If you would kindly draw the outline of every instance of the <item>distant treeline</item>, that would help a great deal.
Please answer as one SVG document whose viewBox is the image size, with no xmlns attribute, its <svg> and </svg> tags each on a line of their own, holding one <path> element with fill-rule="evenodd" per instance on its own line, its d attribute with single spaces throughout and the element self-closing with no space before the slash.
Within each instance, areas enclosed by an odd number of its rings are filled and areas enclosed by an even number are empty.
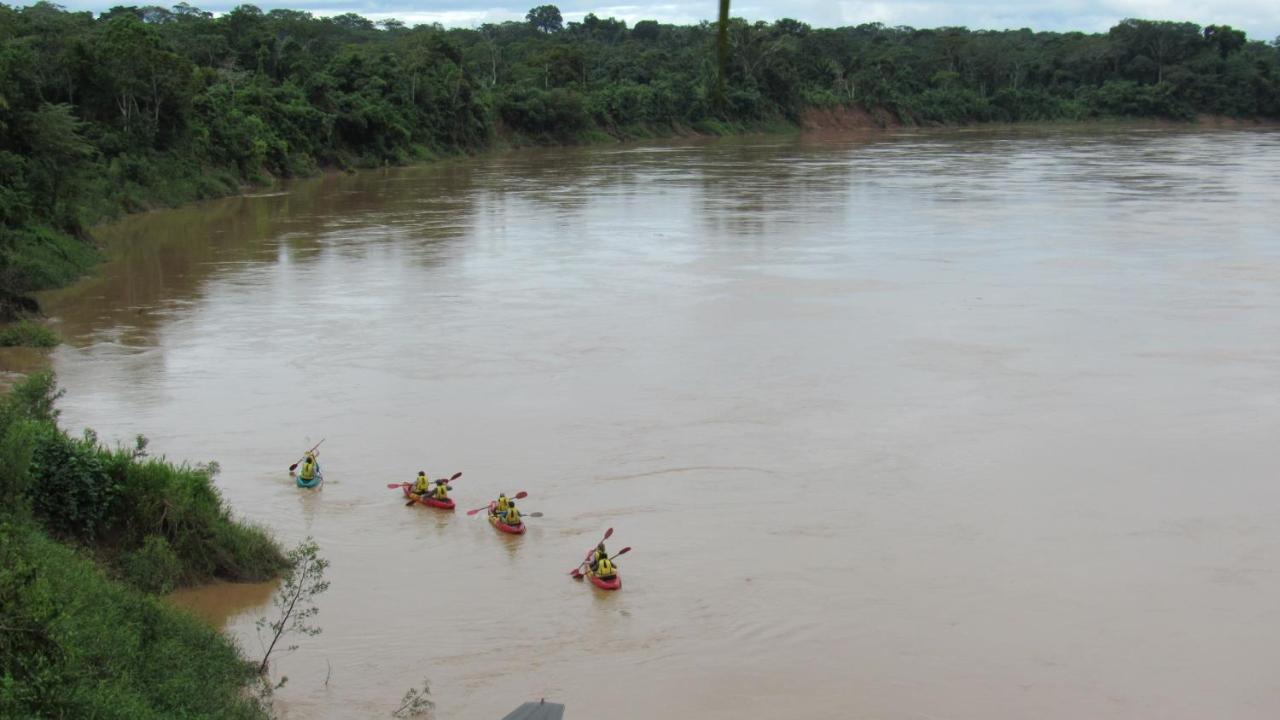
<svg viewBox="0 0 1280 720">
<path fill-rule="evenodd" d="M 118 7 L 98 16 L 42 3 L 21 9 L 0 4 L 0 299 L 68 281 L 93 259 L 65 236 L 115 213 L 231 192 L 246 180 L 311 173 L 319 166 L 367 166 L 480 149 L 500 138 L 512 142 L 574 143 L 607 134 L 619 137 L 662 134 L 687 127 L 710 132 L 797 118 L 807 107 L 858 106 L 907 124 L 1134 117 L 1191 118 L 1200 113 L 1280 118 L 1280 49 L 1225 26 L 1126 20 L 1105 34 L 893 28 L 875 24 L 819 30 L 791 19 L 766 23 L 731 20 L 726 91 L 718 95 L 714 25 L 680 26 L 597 18 L 565 23 L 555 6 L 533 8 L 525 21 L 458 29 L 373 21 L 351 14 L 321 19 L 303 12 L 242 6 L 217 18 L 194 7 Z"/>
</svg>

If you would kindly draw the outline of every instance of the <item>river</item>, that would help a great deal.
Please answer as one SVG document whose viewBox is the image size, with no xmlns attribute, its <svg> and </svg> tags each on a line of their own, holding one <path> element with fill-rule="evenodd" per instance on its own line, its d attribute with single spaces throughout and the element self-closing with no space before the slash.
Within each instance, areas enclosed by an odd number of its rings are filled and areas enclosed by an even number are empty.
<svg viewBox="0 0 1280 720">
<path fill-rule="evenodd" d="M 291 679 L 277 697 L 286 718 L 386 717 L 407 689 L 428 676 L 440 718 L 494 720 L 529 698 L 567 702 L 570 720 L 598 718 L 1274 718 L 1280 711 L 1280 495 L 1275 456 L 1280 401 L 1280 131 L 1121 126 L 786 136 L 529 151 L 295 182 L 271 191 L 130 217 L 102 231 L 112 256 L 99 276 L 43 299 L 66 343 L 53 353 L 67 428 L 92 427 L 114 443 L 145 433 L 155 454 L 222 465 L 218 485 L 235 510 L 290 544 L 312 534 L 331 562 L 316 635 L 275 666 Z M 467 510 L 504 491 L 528 490 L 523 510 L 543 512 L 523 538 L 498 535 L 481 518 L 406 506 L 386 485 L 422 470 L 439 477 L 463 470 L 453 494 Z M 222 586 L 186 593 L 186 600 L 260 655 L 253 625 L 271 588 Z M 571 580 L 566 573 L 609 526 L 626 586 L 612 595 Z M 322 437 L 323 491 L 297 490 L 285 468 Z"/>
</svg>

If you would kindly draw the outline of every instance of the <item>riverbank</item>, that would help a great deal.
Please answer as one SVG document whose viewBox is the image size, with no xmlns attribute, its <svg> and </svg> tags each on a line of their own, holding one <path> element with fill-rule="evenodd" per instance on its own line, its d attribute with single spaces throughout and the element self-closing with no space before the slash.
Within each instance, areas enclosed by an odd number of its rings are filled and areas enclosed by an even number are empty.
<svg viewBox="0 0 1280 720">
<path fill-rule="evenodd" d="M 17 383 L 0 401 L 0 631 L 0 715 L 7 717 L 105 717 L 164 718 L 194 714 L 233 718 L 265 718 L 267 710 L 246 691 L 257 675 L 231 640 L 188 613 L 173 608 L 160 597 L 176 588 L 221 579 L 240 581 L 274 578 L 285 566 L 284 554 L 264 529 L 234 519 L 213 483 L 217 464 L 192 467 L 146 456 L 146 442 L 140 435 L 134 448 L 103 448 L 91 431 L 76 439 L 57 426 L 57 391 L 50 373 L 37 373 Z"/>
</svg>

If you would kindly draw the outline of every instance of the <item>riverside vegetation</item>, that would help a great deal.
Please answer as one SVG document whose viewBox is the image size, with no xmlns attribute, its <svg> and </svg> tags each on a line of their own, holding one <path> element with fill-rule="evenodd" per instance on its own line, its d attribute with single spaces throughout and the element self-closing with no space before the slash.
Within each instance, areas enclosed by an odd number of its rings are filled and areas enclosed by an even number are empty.
<svg viewBox="0 0 1280 720">
<path fill-rule="evenodd" d="M 229 639 L 194 616 L 166 605 L 157 595 L 179 586 L 216 579 L 262 581 L 286 569 L 286 558 L 264 530 L 233 520 L 212 483 L 215 466 L 186 467 L 147 457 L 143 440 L 132 448 L 105 448 L 90 434 L 73 438 L 56 426 L 54 379 L 47 373 L 28 377 L 0 399 L 0 717 L 168 718 L 194 716 L 265 718 L 268 708 L 261 699 L 244 691 L 258 681 L 257 664 L 247 662 Z"/>
<path fill-rule="evenodd" d="M 794 123 L 810 108 L 850 107 L 868 110 L 881 122 L 923 124 L 1131 117 L 1189 119 L 1203 113 L 1243 117 L 1280 117 L 1280 44 L 1254 41 L 1229 26 L 1126 20 L 1102 34 L 890 27 L 874 24 L 821 30 L 790 19 L 769 23 L 726 20 L 719 53 L 713 24 L 685 26 L 587 17 L 567 24 L 555 6 L 534 7 L 525 20 L 458 30 L 372 21 L 350 13 L 321 19 L 304 12 L 243 6 L 218 17 L 190 5 L 118 7 L 97 16 L 40 3 L 22 8 L 0 5 L 0 310 L 9 316 L 35 309 L 27 293 L 69 283 L 97 260 L 86 227 L 120 213 L 232 193 L 246 183 L 313 173 L 320 167 L 376 166 L 480 150 L 498 143 L 572 143 L 697 130 L 709 133 Z"/>
</svg>

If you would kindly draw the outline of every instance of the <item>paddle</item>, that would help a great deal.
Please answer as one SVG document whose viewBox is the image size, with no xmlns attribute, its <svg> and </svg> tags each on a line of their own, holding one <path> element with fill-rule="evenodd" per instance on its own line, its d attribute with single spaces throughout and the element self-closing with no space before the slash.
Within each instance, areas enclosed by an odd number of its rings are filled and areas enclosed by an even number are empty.
<svg viewBox="0 0 1280 720">
<path fill-rule="evenodd" d="M 610 558 L 611 561 L 633 549 L 628 545 Z M 585 576 L 580 571 L 581 565 L 573 571 L 573 579 L 581 579 Z"/>
<path fill-rule="evenodd" d="M 288 467 L 291 474 L 295 470 L 305 457 L 306 453 L 304 453 L 304 458 Z M 314 446 L 314 447 L 307 451 L 307 453 L 313 452 L 326 440 L 322 438 L 323 439 Z"/>
<path fill-rule="evenodd" d="M 581 579 L 582 575 L 579 571 L 582 566 L 586 564 L 587 561 L 585 560 L 569 572 L 570 574 L 576 578 L 574 579 Z M 610 538 L 613 533 L 613 528 L 609 528 L 604 535 L 599 544 Z"/>
<path fill-rule="evenodd" d="M 487 509 L 491 506 L 487 505 L 473 510 L 468 511 L 466 514 L 469 516 L 473 516 L 479 512 Z M 522 499 L 528 496 L 528 492 L 522 491 L 514 495 L 512 499 Z"/>
</svg>

